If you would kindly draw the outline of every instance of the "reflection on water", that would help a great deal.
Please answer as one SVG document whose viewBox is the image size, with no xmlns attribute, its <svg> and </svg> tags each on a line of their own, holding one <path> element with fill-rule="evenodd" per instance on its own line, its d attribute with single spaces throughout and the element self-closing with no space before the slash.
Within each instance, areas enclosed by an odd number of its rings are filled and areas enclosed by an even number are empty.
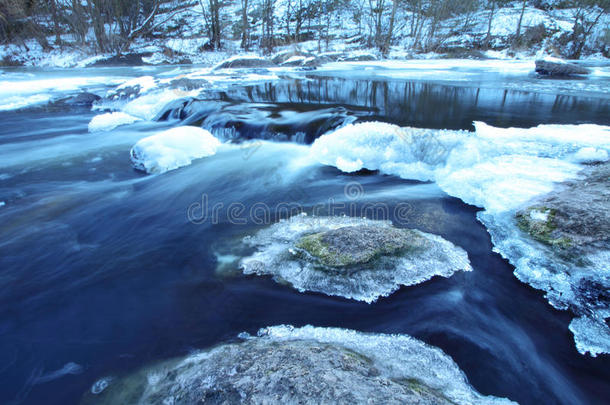
<svg viewBox="0 0 610 405">
<path fill-rule="evenodd" d="M 472 121 L 483 121 L 493 126 L 503 127 L 514 126 L 528 127 L 548 123 L 566 124 L 589 123 L 610 124 L 610 104 L 606 98 L 546 94 L 496 88 L 467 87 L 423 82 L 353 80 L 334 78 L 316 78 L 308 80 L 288 80 L 272 84 L 265 84 L 226 92 L 221 98 L 231 104 L 254 103 L 275 103 L 277 111 L 282 111 L 287 103 L 293 109 L 305 111 L 317 105 L 326 106 L 342 106 L 351 115 L 369 120 L 380 120 L 405 126 L 446 129 L 472 129 Z M 272 120 L 271 113 L 265 118 Z"/>
</svg>

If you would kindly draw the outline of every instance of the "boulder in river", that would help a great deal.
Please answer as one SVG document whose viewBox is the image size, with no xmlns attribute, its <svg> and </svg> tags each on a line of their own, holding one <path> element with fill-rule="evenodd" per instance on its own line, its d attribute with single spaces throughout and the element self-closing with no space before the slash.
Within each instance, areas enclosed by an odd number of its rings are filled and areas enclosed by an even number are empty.
<svg viewBox="0 0 610 405">
<path fill-rule="evenodd" d="M 589 353 L 594 357 L 599 353 L 610 353 L 610 328 L 608 324 L 610 317 L 610 281 L 608 277 L 610 258 L 610 162 L 586 167 L 582 172 L 580 178 L 559 184 L 555 190 L 540 198 L 518 211 L 513 219 L 519 230 L 513 237 L 496 243 L 502 254 L 519 264 L 515 273 L 520 279 L 535 287 L 546 291 L 546 297 L 553 306 L 560 309 L 570 309 L 577 317 L 570 324 L 577 348 L 582 354 Z M 504 233 L 509 232 L 511 224 L 498 224 Z M 490 221 L 483 216 L 483 221 Z"/>
<path fill-rule="evenodd" d="M 300 239 L 296 246 L 324 265 L 337 268 L 345 268 L 352 265 L 365 264 L 384 255 L 392 255 L 404 253 L 408 250 L 426 249 L 426 239 L 417 232 L 409 229 L 401 229 L 390 227 L 383 227 L 367 225 L 357 225 L 355 226 L 347 226 L 323 232 L 307 235 Z"/>
<path fill-rule="evenodd" d="M 83 92 L 64 100 L 65 104 L 76 107 L 92 107 L 93 103 L 101 99 L 101 97 L 95 94 L 87 92 Z"/>
<path fill-rule="evenodd" d="M 132 164 L 135 169 L 152 174 L 161 174 L 182 167 L 190 165 L 193 160 L 214 155 L 222 143 L 208 131 L 198 127 L 190 126 L 179 126 L 139 140 L 132 148 L 130 152 Z"/>
<path fill-rule="evenodd" d="M 270 275 L 278 282 L 290 284 L 299 291 L 311 291 L 358 300 L 370 303 L 382 296 L 387 296 L 402 286 L 419 284 L 436 276 L 448 277 L 457 271 L 468 271 L 473 270 L 465 251 L 440 237 L 416 230 L 395 228 L 389 221 L 377 221 L 364 218 L 342 217 L 322 217 L 298 215 L 279 222 L 244 239 L 244 243 L 248 249 L 255 249 L 254 253 L 241 259 L 239 265 L 245 274 Z"/>
<path fill-rule="evenodd" d="M 520 228 L 531 235 L 535 239 L 551 246 L 564 250 L 569 249 L 578 251 L 585 250 L 590 247 L 610 249 L 610 163 L 587 167 L 583 179 L 569 181 L 562 184 L 560 188 L 538 200 L 532 205 L 517 212 L 517 218 Z"/>
<path fill-rule="evenodd" d="M 83 400 L 83 404 L 181 404 L 202 403 L 225 404 L 317 403 L 330 404 L 381 403 L 386 404 L 511 404 L 510 400 L 479 394 L 469 385 L 464 375 L 452 359 L 440 350 L 406 335 L 366 334 L 350 330 L 307 326 L 300 328 L 282 325 L 261 329 L 256 337 L 241 333 L 242 342 L 223 345 L 179 359 L 167 361 L 141 370 L 125 378 L 103 379 L 104 389 L 100 390 L 97 382 Z"/>
<path fill-rule="evenodd" d="M 296 50 L 292 50 L 290 51 L 286 51 L 280 52 L 276 54 L 271 58 L 272 62 L 278 65 L 282 65 L 292 59 L 297 60 L 295 59 L 301 58 L 305 59 L 306 58 L 310 58 L 315 56 L 313 54 Z"/>
<path fill-rule="evenodd" d="M 556 76 L 573 76 L 586 75 L 590 73 L 590 69 L 574 64 L 561 61 L 536 60 L 535 65 L 535 72 L 541 75 Z"/>
<path fill-rule="evenodd" d="M 278 66 L 274 62 L 262 57 L 254 56 L 234 56 L 222 62 L 215 66 L 213 70 L 226 69 L 249 68 L 263 68 L 274 67 Z"/>
</svg>

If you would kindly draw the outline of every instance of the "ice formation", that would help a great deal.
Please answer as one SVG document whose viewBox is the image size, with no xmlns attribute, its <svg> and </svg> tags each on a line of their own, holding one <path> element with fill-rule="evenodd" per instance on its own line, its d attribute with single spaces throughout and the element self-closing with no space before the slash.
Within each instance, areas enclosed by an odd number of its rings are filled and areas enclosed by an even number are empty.
<svg viewBox="0 0 610 405">
<path fill-rule="evenodd" d="M 113 112 L 98 115 L 94 117 L 89 124 L 88 127 L 89 132 L 106 131 L 110 131 L 120 126 L 125 125 L 131 124 L 141 119 L 122 112 Z"/>
<path fill-rule="evenodd" d="M 278 281 L 287 282 L 300 291 L 313 291 L 353 299 L 370 303 L 397 290 L 402 285 L 407 286 L 421 283 L 435 276 L 449 277 L 457 271 L 472 271 L 471 266 L 465 251 L 440 237 L 435 235 L 414 231 L 424 242 L 422 248 L 402 254 L 390 255 L 383 255 L 378 259 L 345 269 L 330 268 L 299 253 L 299 243 L 304 236 L 355 226 L 378 227 L 390 231 L 394 229 L 389 221 L 374 221 L 363 218 L 343 217 L 321 217 L 298 215 L 277 223 L 244 240 L 247 245 L 256 249 L 256 253 L 242 259 L 240 264 L 245 274 L 271 275 Z"/>
<path fill-rule="evenodd" d="M 214 155 L 221 143 L 209 132 L 198 127 L 181 126 L 142 139 L 135 144 L 131 150 L 131 159 L 135 168 L 150 173 L 162 173 L 191 164 L 192 160 L 208 156 Z"/>
<path fill-rule="evenodd" d="M 321 137 L 312 145 L 311 154 L 322 163 L 350 173 L 364 168 L 409 179 L 435 182 L 448 194 L 485 209 L 477 216 L 490 232 L 496 250 L 515 266 L 515 275 L 521 280 L 546 292 L 550 304 L 561 309 L 571 309 L 579 316 L 571 326 L 579 352 L 594 354 L 610 351 L 610 329 L 605 322 L 609 311 L 607 303 L 589 303 L 587 285 L 609 285 L 610 271 L 607 260 L 598 258 L 609 254 L 603 250 L 595 257 L 587 257 L 587 266 L 576 268 L 557 259 L 553 253 L 519 229 L 515 219 L 516 212 L 528 203 L 552 191 L 561 182 L 578 177 L 583 167 L 579 162 L 597 162 L 606 160 L 610 149 L 610 127 L 595 125 L 542 125 L 532 128 L 496 128 L 480 122 L 475 123 L 476 132 L 404 128 L 384 123 L 370 122 L 349 125 Z"/>
</svg>

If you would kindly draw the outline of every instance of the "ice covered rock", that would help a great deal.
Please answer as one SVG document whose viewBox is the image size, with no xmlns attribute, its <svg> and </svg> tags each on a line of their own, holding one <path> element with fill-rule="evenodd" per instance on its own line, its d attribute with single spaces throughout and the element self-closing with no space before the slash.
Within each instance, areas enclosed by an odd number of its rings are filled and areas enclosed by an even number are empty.
<svg viewBox="0 0 610 405">
<path fill-rule="evenodd" d="M 596 163 L 605 162 L 609 160 L 609 154 L 605 149 L 592 147 L 583 147 L 574 154 L 574 160 L 579 163 Z"/>
<path fill-rule="evenodd" d="M 508 404 L 513 402 L 506 399 L 481 395 L 469 385 L 465 376 L 453 360 L 439 349 L 406 335 L 366 334 L 350 330 L 307 326 L 300 328 L 282 325 L 261 329 L 256 337 L 241 333 L 242 342 L 223 345 L 182 358 L 168 361 L 145 368 L 119 381 L 114 381 L 99 395 L 85 394 L 84 403 L 95 404 L 143 403 L 150 404 L 187 403 L 245 403 L 249 404 L 286 403 L 332 403 L 343 404 L 368 403 L 373 399 L 378 403 L 407 404 Z"/>
<path fill-rule="evenodd" d="M 552 246 L 557 246 L 567 249 L 582 249 L 593 246 L 610 250 L 610 163 L 601 165 L 586 169 L 584 178 L 566 182 L 551 193 L 537 200 L 534 205 L 522 210 L 516 214 L 522 229 L 538 240 Z M 544 210 L 549 213 L 546 217 L 534 219 L 528 218 L 533 210 Z"/>
<path fill-rule="evenodd" d="M 101 97 L 95 94 L 87 92 L 82 92 L 63 101 L 65 104 L 76 107 L 92 107 L 93 103 L 101 99 Z"/>
<path fill-rule="evenodd" d="M 208 156 L 214 155 L 221 143 L 208 131 L 198 127 L 184 126 L 174 128 L 140 140 L 131 148 L 131 160 L 135 168 L 150 173 L 162 173 L 191 164 L 192 160 Z"/>
<path fill-rule="evenodd" d="M 288 51 L 279 52 L 272 57 L 272 62 L 278 65 L 284 64 L 290 61 L 303 60 L 309 58 L 314 57 L 314 55 L 310 53 L 298 51 L 299 50 L 292 50 Z"/>
<path fill-rule="evenodd" d="M 345 56 L 340 60 L 345 61 L 351 61 L 349 62 L 358 61 L 376 61 L 378 60 L 377 56 L 369 53 L 361 53 L 357 54 L 349 54 Z"/>
<path fill-rule="evenodd" d="M 256 56 L 237 55 L 227 59 L 215 66 L 213 70 L 225 69 L 248 68 L 265 68 L 278 66 L 274 62 L 264 58 Z"/>
<path fill-rule="evenodd" d="M 590 69 L 572 63 L 568 63 L 560 60 L 536 60 L 535 65 L 535 69 L 536 73 L 543 75 L 556 76 L 567 76 L 586 75 L 590 73 Z"/>
<path fill-rule="evenodd" d="M 246 246 L 257 249 L 255 253 L 242 259 L 239 263 L 245 274 L 270 275 L 280 282 L 287 282 L 300 291 L 313 291 L 362 301 L 370 303 L 397 290 L 401 285 L 408 286 L 424 282 L 435 276 L 449 277 L 457 271 L 472 271 L 471 266 L 465 251 L 438 236 L 414 230 L 394 228 L 389 221 L 376 221 L 363 218 L 341 217 L 319 217 L 298 215 L 277 223 L 244 240 Z"/>
<path fill-rule="evenodd" d="M 367 263 L 381 256 L 427 248 L 426 239 L 420 236 L 418 232 L 408 229 L 400 229 L 391 227 L 362 225 L 348 226 L 323 232 L 307 235 L 301 238 L 296 246 L 324 265 L 336 268 L 346 268 L 350 266 Z"/>
<path fill-rule="evenodd" d="M 583 148 L 596 148 L 599 154 L 610 149 L 610 127 L 594 125 L 543 125 L 532 128 L 495 128 L 480 122 L 475 122 L 476 132 L 409 128 L 378 122 L 366 122 L 348 125 L 317 138 L 311 149 L 311 156 L 323 164 L 334 166 L 345 172 L 353 172 L 363 169 L 374 170 L 412 180 L 434 181 L 446 192 L 461 199 L 467 203 L 482 207 L 489 211 L 502 212 L 518 208 L 529 200 L 552 190 L 554 184 L 575 177 L 581 169 L 580 165 L 574 163 L 574 155 Z"/>
<path fill-rule="evenodd" d="M 113 112 L 98 115 L 92 118 L 88 126 L 89 132 L 110 131 L 120 126 L 125 125 L 131 124 L 140 120 L 141 119 L 130 115 L 123 112 Z"/>
<path fill-rule="evenodd" d="M 546 297 L 553 306 L 559 309 L 569 309 L 577 315 L 570 325 L 577 348 L 582 354 L 589 353 L 594 356 L 600 353 L 610 353 L 610 329 L 607 323 L 610 311 L 610 164 L 586 167 L 579 179 L 568 181 L 559 185 L 551 192 L 534 200 L 514 214 L 491 215 L 484 212 L 479 214 L 479 218 L 489 230 L 496 250 L 515 265 L 515 275 L 521 280 L 546 292 Z"/>
<path fill-rule="evenodd" d="M 610 165 L 606 164 L 587 168 L 582 178 L 564 183 L 554 191 L 535 201 L 533 205 L 519 211 L 516 215 L 519 228 L 529 236 L 549 247 L 549 249 L 539 249 L 538 261 L 532 260 L 531 266 L 545 276 L 546 288 L 553 304 L 558 307 L 569 307 L 580 317 L 571 322 L 570 329 L 573 333 L 578 350 L 583 354 L 587 352 L 594 356 L 598 353 L 610 353 L 610 329 L 606 321 L 610 315 Z M 531 212 L 544 210 L 548 214 L 544 217 L 531 217 Z M 537 266 L 544 266 L 544 272 L 540 272 Z"/>
</svg>

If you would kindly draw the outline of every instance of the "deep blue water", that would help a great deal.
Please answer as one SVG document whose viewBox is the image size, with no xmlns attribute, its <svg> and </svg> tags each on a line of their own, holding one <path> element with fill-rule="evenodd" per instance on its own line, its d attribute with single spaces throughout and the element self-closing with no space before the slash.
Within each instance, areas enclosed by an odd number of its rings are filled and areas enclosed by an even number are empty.
<svg viewBox="0 0 610 405">
<path fill-rule="evenodd" d="M 347 176 L 332 168 L 316 168 L 294 176 L 284 169 L 295 153 L 282 145 L 248 154 L 244 151 L 195 162 L 190 166 L 159 176 L 146 176 L 131 169 L 127 150 L 141 134 L 179 124 L 176 120 L 142 124 L 101 135 L 87 133 L 87 125 L 95 112 L 59 106 L 0 113 L 0 200 L 7 203 L 0 210 L 0 404 L 75 404 L 98 378 L 120 375 L 148 363 L 234 339 L 240 331 L 254 333 L 261 327 L 278 324 L 333 326 L 385 333 L 406 333 L 443 349 L 463 369 L 472 385 L 481 393 L 507 397 L 521 403 L 602 404 L 610 397 L 610 364 L 608 356 L 588 357 L 577 354 L 568 326 L 572 314 L 553 310 L 540 293 L 519 282 L 512 274 L 514 268 L 493 251 L 487 230 L 474 218 L 478 209 L 446 195 L 434 186 L 371 173 Z M 345 184 L 359 181 L 364 191 L 362 202 L 409 203 L 412 214 L 398 224 L 437 234 L 466 249 L 475 271 L 404 288 L 372 305 L 314 293 L 300 293 L 267 278 L 217 275 L 214 251 L 225 249 L 234 239 L 258 230 L 257 224 L 230 224 L 223 210 L 218 223 L 192 224 L 187 218 L 187 208 L 207 195 L 211 204 L 239 202 L 249 206 L 259 201 L 271 206 L 290 201 L 310 211 L 316 204 L 343 197 Z M 418 82 L 313 78 L 306 81 L 288 80 L 211 94 L 209 100 L 191 104 L 182 115 L 187 123 L 232 131 L 232 137 L 310 142 L 322 132 L 348 120 L 377 120 L 418 127 L 470 129 L 475 119 L 499 126 L 529 126 L 545 123 L 610 123 L 608 98 L 568 96 Z"/>
</svg>

